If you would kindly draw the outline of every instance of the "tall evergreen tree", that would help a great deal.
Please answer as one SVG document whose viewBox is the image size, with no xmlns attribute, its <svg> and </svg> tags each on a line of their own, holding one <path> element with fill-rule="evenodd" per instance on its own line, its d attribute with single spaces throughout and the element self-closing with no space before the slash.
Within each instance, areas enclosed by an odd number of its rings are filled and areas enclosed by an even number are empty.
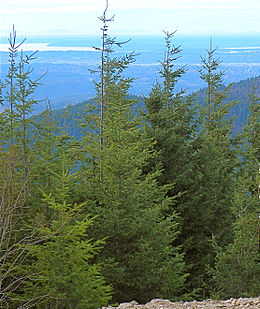
<svg viewBox="0 0 260 309">
<path fill-rule="evenodd" d="M 259 146 L 259 98 L 256 98 L 254 91 L 249 96 L 249 117 L 242 133 L 242 144 L 240 156 L 241 164 L 238 170 L 233 206 L 233 210 L 235 218 L 233 225 L 233 230 L 234 238 L 232 243 L 223 249 L 216 246 L 216 266 L 214 274 L 215 288 L 215 295 L 220 298 L 237 297 L 251 297 L 258 296 L 260 292 L 259 285 L 260 268 L 259 237 L 259 164 L 260 157 Z"/>
<path fill-rule="evenodd" d="M 179 93 L 176 89 L 177 82 L 186 71 L 185 67 L 175 68 L 175 62 L 180 56 L 181 48 L 171 44 L 174 33 L 170 33 L 166 32 L 166 53 L 165 58 L 161 65 L 160 73 L 163 79 L 163 85 L 157 84 L 154 87 L 149 97 L 145 99 L 145 104 L 147 109 L 148 133 L 156 142 L 155 148 L 159 152 L 158 163 L 162 170 L 161 184 L 169 184 L 176 183 L 172 192 L 172 196 L 187 190 L 182 187 L 185 180 L 185 173 L 188 169 L 187 164 L 189 164 L 189 152 L 191 147 L 190 143 L 194 136 L 196 128 L 195 120 L 196 114 L 195 108 L 193 102 L 192 97 L 185 97 L 185 93 L 182 89 Z"/>
<path fill-rule="evenodd" d="M 70 194 L 75 180 L 70 176 L 71 170 L 75 165 L 73 160 L 75 149 L 73 142 L 63 129 L 57 130 L 51 118 L 51 112 L 47 111 L 38 117 L 32 117 L 31 113 L 33 107 L 36 102 L 33 95 L 38 83 L 31 78 L 32 71 L 29 65 L 35 54 L 28 56 L 22 53 L 20 59 L 17 64 L 18 50 L 21 44 L 16 44 L 16 31 L 10 37 L 10 66 L 5 83 L 1 83 L 1 96 L 0 101 L 6 109 L 0 114 L 0 127 L 2 132 L 0 142 L 0 273 L 0 306 L 6 308 L 27 308 L 31 307 L 46 308 L 50 305 L 59 308 L 92 308 L 105 304 L 110 297 L 110 287 L 106 286 L 103 278 L 100 274 L 100 266 L 92 263 L 93 256 L 100 250 L 102 242 L 92 243 L 87 236 L 86 230 L 93 220 L 82 213 L 83 204 L 78 205 L 71 203 L 72 198 Z M 39 198 L 41 190 L 46 193 L 44 202 Z"/>
<path fill-rule="evenodd" d="M 8 303 L 11 307 L 13 303 L 12 293 L 22 286 L 30 274 L 26 271 L 18 277 L 16 273 L 17 268 L 21 266 L 27 258 L 26 250 L 30 244 L 36 241 L 37 236 L 33 228 L 29 228 L 27 225 L 28 210 L 26 205 L 30 189 L 30 185 L 32 177 L 29 167 L 29 158 L 32 151 L 29 146 L 30 122 L 28 119 L 28 115 L 34 102 L 30 97 L 33 93 L 35 89 L 33 82 L 30 77 L 30 71 L 28 67 L 32 58 L 27 56 L 26 62 L 23 57 L 17 62 L 19 48 L 23 42 L 19 43 L 16 42 L 16 32 L 13 28 L 9 41 L 10 45 L 9 60 L 9 68 L 5 82 L 1 86 L 3 93 L 1 98 L 1 102 L 4 106 L 4 110 L 0 116 L 1 129 L 0 150 L 0 194 L 1 198 L 0 209 L 0 218 L 1 222 L 0 235 L 1 242 L 0 251 L 1 276 L 0 277 L 0 303 L 4 306 Z"/>
<path fill-rule="evenodd" d="M 206 96 L 206 101 L 201 110 L 201 127 L 191 159 L 193 163 L 190 173 L 192 180 L 189 189 L 189 199 L 184 203 L 183 212 L 185 220 L 184 237 L 187 241 L 184 243 L 186 258 L 192 267 L 190 285 L 200 290 L 198 296 L 202 298 L 208 297 L 211 289 L 211 276 L 207 269 L 213 266 L 215 254 L 211 242 L 212 235 L 214 235 L 220 246 L 224 246 L 232 240 L 231 225 L 233 221 L 233 217 L 231 209 L 234 189 L 234 180 L 233 182 L 234 171 L 237 163 L 234 145 L 232 137 L 232 119 L 228 119 L 228 114 L 231 107 L 235 102 L 227 103 L 223 103 L 229 92 L 229 87 L 225 88 L 221 90 L 220 86 L 223 86 L 223 72 L 220 71 L 220 60 L 214 57 L 215 50 L 211 48 L 207 52 L 207 58 L 202 60 L 201 78 L 207 83 Z"/>
<path fill-rule="evenodd" d="M 172 203 L 172 199 L 167 197 L 169 186 L 160 186 L 156 180 L 160 175 L 159 170 L 144 174 L 143 167 L 154 156 L 153 141 L 144 133 L 142 119 L 136 110 L 136 102 L 127 98 L 128 91 L 132 80 L 123 76 L 124 69 L 134 60 L 132 54 L 117 58 L 112 58 L 110 53 L 106 53 L 104 68 L 104 103 L 103 144 L 101 149 L 99 145 L 100 139 L 98 125 L 100 115 L 94 112 L 91 119 L 89 112 L 84 119 L 87 127 L 86 134 L 82 139 L 83 143 L 81 162 L 85 162 L 80 171 L 85 188 L 85 195 L 94 202 L 85 209 L 92 214 L 98 215 L 98 225 L 93 226 L 93 239 L 107 237 L 105 246 L 102 255 L 97 259 L 105 265 L 103 273 L 108 282 L 112 284 L 114 291 L 113 301 L 120 302 L 134 299 L 143 302 L 155 297 L 166 297 L 172 299 L 182 295 L 185 278 L 183 259 L 178 247 L 172 247 L 171 243 L 177 236 L 178 231 L 175 213 L 166 218 L 164 214 Z M 115 41 L 110 39 L 110 51 Z M 98 168 L 102 168 L 101 173 Z M 98 163 L 102 160 L 102 164 Z"/>
<path fill-rule="evenodd" d="M 145 101 L 147 112 L 146 120 L 148 121 L 147 133 L 155 140 L 155 148 L 159 155 L 154 159 L 145 167 L 144 172 L 150 171 L 155 167 L 159 167 L 162 171 L 160 179 L 161 184 L 171 185 L 168 195 L 176 198 L 174 205 L 169 209 L 168 214 L 170 215 L 176 211 L 180 214 L 178 220 L 181 232 L 177 239 L 172 239 L 172 245 L 181 246 L 184 253 L 184 257 L 187 267 L 191 268 L 192 261 L 190 255 L 186 253 L 192 245 L 189 238 L 198 232 L 192 229 L 192 218 L 194 210 L 191 206 L 187 207 L 187 203 L 191 198 L 191 193 L 190 189 L 193 184 L 193 176 L 191 171 L 194 170 L 194 166 L 193 156 L 196 151 L 197 143 L 196 132 L 198 128 L 197 120 L 196 107 L 193 101 L 193 97 L 186 96 L 184 91 L 176 91 L 177 82 L 185 72 L 185 67 L 176 68 L 176 61 L 180 56 L 180 47 L 176 47 L 171 43 L 174 33 L 170 33 L 166 32 L 166 55 L 160 71 L 163 79 L 163 85 L 158 84 L 154 86 L 150 95 Z M 186 291 L 193 292 L 196 285 L 188 285 Z M 188 282 L 191 282 L 191 278 L 189 278 Z"/>
<path fill-rule="evenodd" d="M 172 34 L 166 33 L 166 56 L 162 66 L 163 86 L 156 85 L 146 103 L 148 113 L 147 118 L 149 122 L 148 132 L 156 139 L 156 148 L 160 154 L 158 164 L 162 169 L 162 183 L 166 184 L 175 183 L 169 194 L 177 197 L 174 208 L 180 214 L 179 218 L 181 232 L 177 240 L 172 243 L 182 245 L 186 264 L 189 268 L 190 276 L 188 281 L 187 290 L 197 291 L 197 297 L 204 298 L 209 295 L 210 287 L 210 276 L 207 271 L 208 266 L 214 263 L 214 250 L 210 243 L 212 234 L 216 235 L 221 244 L 226 244 L 231 239 L 230 230 L 230 224 L 232 217 L 231 206 L 233 187 L 232 177 L 235 161 L 235 154 L 232 148 L 231 129 L 231 121 L 226 117 L 232 104 L 226 105 L 222 102 L 228 93 L 228 88 L 223 91 L 218 90 L 223 82 L 222 74 L 219 70 L 220 61 L 214 58 L 214 50 L 208 51 L 208 59 L 202 59 L 203 68 L 201 72 L 201 77 L 208 84 L 206 101 L 199 117 L 194 106 L 193 98 L 185 98 L 182 92 L 174 94 L 176 83 L 183 73 L 184 69 L 175 69 L 174 65 L 179 56 L 180 51 L 177 47 L 169 48 Z"/>
</svg>

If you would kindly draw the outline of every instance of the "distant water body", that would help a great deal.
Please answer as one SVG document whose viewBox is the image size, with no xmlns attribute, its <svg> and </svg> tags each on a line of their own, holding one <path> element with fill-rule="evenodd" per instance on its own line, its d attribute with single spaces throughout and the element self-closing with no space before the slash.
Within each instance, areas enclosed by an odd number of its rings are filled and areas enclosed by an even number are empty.
<svg viewBox="0 0 260 309">
<path fill-rule="evenodd" d="M 88 47 L 68 46 L 52 46 L 51 44 L 47 43 L 26 43 L 22 45 L 21 49 L 24 51 L 38 51 L 40 52 L 45 51 L 43 52 L 50 51 L 94 51 L 96 50 L 92 47 Z M 8 52 L 9 48 L 9 44 L 0 44 L 0 51 L 3 52 Z"/>
<path fill-rule="evenodd" d="M 94 76 L 89 73 L 88 69 L 96 68 L 100 63 L 100 52 L 93 47 L 101 47 L 101 38 L 97 36 L 58 36 L 40 37 L 28 37 L 26 41 L 21 48 L 29 53 L 38 49 L 38 56 L 33 64 L 35 68 L 34 73 L 40 75 L 48 70 L 48 73 L 37 93 L 40 98 L 48 95 L 50 99 L 67 97 L 77 97 L 81 99 L 95 96 L 93 82 Z M 160 81 L 159 66 L 164 57 L 165 51 L 165 41 L 163 36 L 118 36 L 117 41 L 122 42 L 132 39 L 120 48 L 115 48 L 115 57 L 134 51 L 137 53 L 136 60 L 127 71 L 128 76 L 135 78 L 132 89 L 132 94 L 147 95 L 156 81 Z M 225 84 L 260 75 L 260 37 L 249 36 L 245 37 L 239 36 L 217 36 L 212 38 L 213 48 L 217 48 L 214 56 L 219 58 L 222 63 L 222 68 L 225 72 Z M 198 69 L 201 64 L 201 57 L 207 58 L 206 50 L 209 49 L 209 37 L 197 36 L 181 36 L 177 34 L 171 42 L 176 46 L 180 46 L 181 50 L 180 56 L 175 63 L 176 67 L 186 66 L 187 72 L 178 83 L 179 88 L 187 89 L 187 92 L 192 92 L 206 85 L 199 79 Z M 6 74 L 8 66 L 8 38 L 0 38 L 0 72 L 2 77 Z"/>
<path fill-rule="evenodd" d="M 41 36 L 43 37 L 29 37 L 21 48 L 25 51 L 39 51 L 38 62 L 49 63 L 87 64 L 92 65 L 95 58 L 98 63 L 98 59 L 99 52 L 92 47 L 99 47 L 101 43 L 101 38 L 96 36 L 72 36 L 74 37 L 65 36 L 53 37 Z M 217 49 L 216 54 L 224 64 L 246 64 L 259 65 L 260 61 L 260 37 L 255 37 L 251 36 L 245 37 L 236 36 L 222 37 L 218 36 L 213 38 L 213 47 Z M 126 44 L 121 47 L 116 49 L 117 54 L 122 54 L 130 52 L 134 50 L 139 54 L 136 58 L 136 64 L 145 66 L 150 65 L 158 65 L 159 61 L 162 61 L 164 57 L 164 49 L 165 44 L 163 35 L 161 36 L 135 36 Z M 209 48 L 209 38 L 200 36 L 175 36 L 172 41 L 177 46 L 181 46 L 181 58 L 177 59 L 177 64 L 184 65 L 199 65 L 201 61 L 201 54 L 204 58 L 206 54 L 205 50 Z M 7 38 L 1 38 L 0 43 L 1 63 L 7 63 L 7 58 L 8 46 Z M 118 41 L 127 41 L 130 37 L 118 37 Z M 88 52 L 94 52 L 97 56 L 91 55 Z M 66 51 L 68 56 L 64 55 Z M 73 53 L 71 57 L 69 53 Z"/>
<path fill-rule="evenodd" d="M 40 36 L 38 37 L 29 37 L 23 45 L 22 48 L 26 51 L 33 51 L 37 50 L 42 51 L 95 51 L 94 47 L 100 46 L 101 42 L 101 38 L 97 36 L 56 36 L 58 37 L 52 36 L 49 37 L 45 36 Z M 213 42 L 213 47 L 222 50 L 240 51 L 244 50 L 256 50 L 260 49 L 260 37 L 249 36 L 245 37 L 239 36 L 217 36 L 212 38 Z M 127 44 L 123 45 L 121 51 L 123 52 L 131 50 L 135 50 L 138 52 L 148 52 L 146 51 L 156 52 L 163 51 L 165 43 L 163 35 L 161 36 L 133 36 Z M 203 50 L 208 49 L 209 45 L 209 37 L 201 36 L 180 36 L 176 35 L 172 41 L 176 46 L 181 46 L 182 50 L 196 49 Z M 0 37 L 0 51 L 8 51 L 8 38 Z M 118 41 L 121 42 L 129 40 L 129 37 L 119 36 Z"/>
<path fill-rule="evenodd" d="M 52 36 L 50 37 L 34 37 L 28 38 L 21 48 L 25 51 L 39 51 L 37 60 L 36 61 L 40 63 L 65 64 L 78 64 L 95 65 L 100 61 L 99 52 L 93 47 L 99 47 L 101 43 L 101 38 L 96 36 L 85 36 L 87 37 L 78 36 L 70 37 L 62 36 L 56 37 Z M 251 36 L 245 37 L 234 36 L 230 37 L 213 37 L 213 48 L 217 48 L 215 56 L 219 57 L 224 65 L 242 65 L 260 66 L 260 38 Z M 115 48 L 115 55 L 128 53 L 134 50 L 137 54 L 135 65 L 144 66 L 158 66 L 160 61 L 162 61 L 164 57 L 165 44 L 163 36 L 134 36 L 127 44 L 123 44 L 122 48 Z M 206 51 L 209 47 L 209 37 L 190 36 L 182 37 L 176 35 L 172 41 L 175 45 L 181 47 L 180 57 L 176 62 L 177 65 L 185 65 L 196 66 L 200 65 L 201 57 L 206 57 Z M 8 63 L 8 48 L 7 39 L 1 38 L 0 51 L 1 63 Z M 118 37 L 118 42 L 127 41 L 128 37 Z"/>
</svg>

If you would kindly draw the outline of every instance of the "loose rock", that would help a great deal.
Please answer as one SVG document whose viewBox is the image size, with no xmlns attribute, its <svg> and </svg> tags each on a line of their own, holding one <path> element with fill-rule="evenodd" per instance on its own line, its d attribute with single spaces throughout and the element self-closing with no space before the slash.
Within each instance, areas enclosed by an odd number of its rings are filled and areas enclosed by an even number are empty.
<svg viewBox="0 0 260 309">
<path fill-rule="evenodd" d="M 260 309 L 260 297 L 255 298 L 242 298 L 236 299 L 232 298 L 228 300 L 221 300 L 219 301 L 210 299 L 202 301 L 196 301 L 186 302 L 181 301 L 179 302 L 172 302 L 168 300 L 160 299 L 154 299 L 147 303 L 148 304 L 141 305 L 134 301 L 129 302 L 120 304 L 118 307 L 102 307 L 102 309 L 179 309 L 207 309 L 222 308 L 247 309 L 245 308 L 252 309 Z"/>
</svg>

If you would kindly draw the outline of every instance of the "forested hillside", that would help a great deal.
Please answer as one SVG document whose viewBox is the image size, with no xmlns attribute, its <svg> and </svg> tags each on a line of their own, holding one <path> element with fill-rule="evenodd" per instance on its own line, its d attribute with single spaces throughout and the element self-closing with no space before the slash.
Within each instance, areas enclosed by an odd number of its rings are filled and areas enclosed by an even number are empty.
<svg viewBox="0 0 260 309">
<path fill-rule="evenodd" d="M 236 132 L 241 131 L 243 126 L 246 122 L 248 115 L 248 105 L 249 95 L 255 87 L 255 93 L 256 97 L 260 97 L 260 77 L 255 77 L 250 79 L 242 80 L 239 82 L 233 83 L 230 88 L 230 91 L 227 97 L 224 101 L 226 103 L 233 101 L 235 101 L 238 103 L 233 107 L 232 107 L 229 113 L 229 117 L 234 117 L 234 131 Z M 67 131 L 72 135 L 76 137 L 80 136 L 80 129 L 77 125 L 77 120 L 83 112 L 84 109 L 87 104 L 92 104 L 96 101 L 94 99 L 90 99 L 74 105 L 69 105 L 65 108 L 53 110 L 53 116 L 55 120 L 59 123 L 66 123 Z M 206 93 L 208 89 L 204 88 L 192 94 L 194 95 L 194 104 L 201 105 L 205 105 L 206 99 Z M 136 99 L 138 102 L 139 109 L 144 107 L 144 97 L 130 95 L 129 98 Z M 63 115 L 67 113 L 66 120 L 64 120 Z M 221 88 L 223 91 L 224 87 Z"/>
<path fill-rule="evenodd" d="M 121 43 L 108 35 L 108 18 L 105 10 L 102 20 L 102 44 L 100 48 L 99 80 L 96 84 L 96 99 L 74 106 L 67 110 L 52 111 L 49 101 L 45 111 L 36 117 L 31 118 L 31 112 L 37 102 L 33 97 L 40 81 L 33 79 L 31 62 L 36 55 L 28 55 L 18 51 L 22 48 L 14 30 L 10 38 L 9 71 L 0 88 L 0 103 L 7 107 L 0 114 L 0 304 L 2 308 L 97 308 L 103 305 L 135 300 L 142 304 L 154 298 L 166 298 L 172 301 L 212 298 L 253 297 L 260 295 L 259 211 L 259 90 L 248 86 L 249 80 L 232 87 L 224 87 L 224 74 L 212 48 L 207 51 L 207 57 L 202 59 L 200 76 L 207 86 L 203 105 L 194 96 L 187 96 L 185 91 L 176 91 L 176 85 L 185 72 L 185 67 L 176 69 L 174 65 L 180 54 L 180 48 L 174 46 L 174 33 L 165 32 L 165 58 L 161 63 L 162 82 L 155 84 L 150 94 L 139 102 L 137 97 L 128 96 L 133 79 L 123 73 L 135 59 L 135 52 L 117 58 L 113 52 Z M 242 108 L 248 116 L 241 131 L 237 133 L 230 112 L 238 104 L 228 99 L 231 89 L 234 97 L 244 84 L 249 94 L 240 98 Z"/>
<path fill-rule="evenodd" d="M 235 131 L 239 131 L 246 122 L 248 115 L 248 108 L 247 108 L 249 97 L 248 95 L 251 93 L 253 88 L 255 89 L 255 93 L 256 97 L 260 97 L 260 77 L 259 76 L 244 80 L 231 84 L 229 93 L 227 97 L 224 102 L 226 103 L 233 101 L 239 102 L 230 110 L 230 117 L 235 117 L 234 122 L 235 127 Z M 199 104 L 204 104 L 206 97 L 206 89 L 202 89 L 196 93 L 196 98 Z"/>
</svg>

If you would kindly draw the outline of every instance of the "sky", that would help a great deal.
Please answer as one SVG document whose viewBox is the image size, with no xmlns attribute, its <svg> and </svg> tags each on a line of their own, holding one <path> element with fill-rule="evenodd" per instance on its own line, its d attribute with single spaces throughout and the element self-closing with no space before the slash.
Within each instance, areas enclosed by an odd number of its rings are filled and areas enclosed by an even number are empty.
<svg viewBox="0 0 260 309">
<path fill-rule="evenodd" d="M 109 7 L 107 13 L 108 18 L 115 14 L 114 22 L 110 26 L 110 33 L 133 35 L 161 35 L 163 30 L 172 31 L 177 30 L 180 35 L 246 35 L 250 34 L 255 35 L 260 35 L 260 0 L 109 0 Z M 24 36 L 33 35 L 60 35 L 87 34 L 96 35 L 100 33 L 101 22 L 97 17 L 102 15 L 106 4 L 106 0 L 0 0 L 0 34 L 5 36 L 11 31 L 13 23 L 20 34 Z"/>
</svg>

